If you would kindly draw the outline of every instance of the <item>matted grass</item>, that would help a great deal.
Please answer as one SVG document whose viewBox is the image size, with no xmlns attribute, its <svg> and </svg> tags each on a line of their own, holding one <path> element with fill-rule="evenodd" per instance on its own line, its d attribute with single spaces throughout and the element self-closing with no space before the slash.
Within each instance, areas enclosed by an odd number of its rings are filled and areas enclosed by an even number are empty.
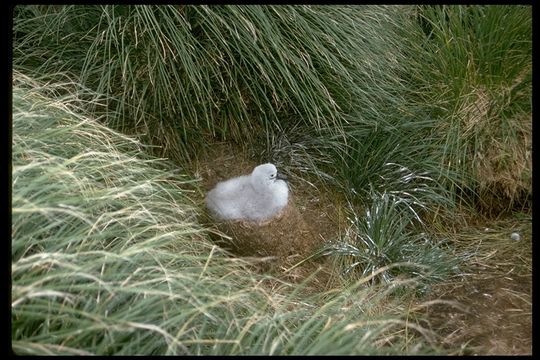
<svg viewBox="0 0 540 360">
<path fill-rule="evenodd" d="M 532 355 L 532 218 L 527 214 L 522 215 L 499 220 L 476 220 L 462 225 L 451 232 L 448 226 L 437 230 L 452 239 L 455 249 L 455 255 L 465 260 L 462 265 L 462 272 L 442 283 L 434 286 L 430 297 L 460 302 L 461 308 L 453 308 L 443 305 L 430 307 L 426 312 L 433 327 L 441 337 L 441 344 L 448 348 L 462 347 L 460 354 L 477 355 Z"/>
</svg>

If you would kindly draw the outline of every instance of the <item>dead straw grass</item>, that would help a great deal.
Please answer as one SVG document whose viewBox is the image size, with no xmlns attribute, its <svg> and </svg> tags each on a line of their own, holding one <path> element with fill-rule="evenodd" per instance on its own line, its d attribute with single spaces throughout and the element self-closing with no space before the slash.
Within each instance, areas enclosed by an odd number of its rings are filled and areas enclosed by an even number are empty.
<svg viewBox="0 0 540 360">
<path fill-rule="evenodd" d="M 457 303 L 459 307 L 443 303 L 428 307 L 425 314 L 432 326 L 441 337 L 440 341 L 446 348 L 461 349 L 460 354 L 487 355 L 526 355 L 532 353 L 532 226 L 531 218 L 500 220 L 487 226 L 475 225 L 463 228 L 458 233 L 446 234 L 452 237 L 458 255 L 467 260 L 462 265 L 462 273 L 452 280 L 436 286 L 431 297 Z M 519 233 L 521 238 L 518 242 L 509 236 L 514 232 Z"/>
</svg>

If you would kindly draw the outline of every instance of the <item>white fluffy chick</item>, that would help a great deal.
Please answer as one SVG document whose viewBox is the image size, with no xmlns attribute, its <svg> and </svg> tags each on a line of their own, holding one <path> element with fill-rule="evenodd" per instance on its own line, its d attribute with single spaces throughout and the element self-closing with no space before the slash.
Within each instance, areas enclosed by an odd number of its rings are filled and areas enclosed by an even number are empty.
<svg viewBox="0 0 540 360">
<path fill-rule="evenodd" d="M 206 199 L 206 204 L 216 218 L 223 220 L 241 220 L 254 221 L 260 223 L 265 222 L 277 215 L 287 205 L 288 199 L 288 186 L 285 180 L 287 178 L 279 173 L 274 165 L 270 163 L 266 163 L 255 167 L 251 174 L 234 178 L 218 183 L 212 190 L 208 192 Z"/>
</svg>

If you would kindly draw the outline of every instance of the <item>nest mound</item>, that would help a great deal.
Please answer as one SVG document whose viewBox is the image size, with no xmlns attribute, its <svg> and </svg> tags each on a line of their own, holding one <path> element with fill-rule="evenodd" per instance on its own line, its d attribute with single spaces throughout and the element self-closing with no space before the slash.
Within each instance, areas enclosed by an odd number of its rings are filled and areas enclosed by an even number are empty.
<svg viewBox="0 0 540 360">
<path fill-rule="evenodd" d="M 275 257 L 286 258 L 309 255 L 320 243 L 320 239 L 314 230 L 309 227 L 296 205 L 293 198 L 289 197 L 289 203 L 278 217 L 263 225 L 238 221 L 236 222 L 225 222 L 216 224 L 219 230 L 232 237 L 228 245 L 233 252 L 241 256 Z"/>
<path fill-rule="evenodd" d="M 294 176 L 289 176 L 289 199 L 288 203 L 279 216 L 262 225 L 242 221 L 228 222 L 216 222 L 209 217 L 209 223 L 216 228 L 215 242 L 240 257 L 270 258 L 273 267 L 285 268 L 295 264 L 308 257 L 328 240 L 334 239 L 339 233 L 339 223 L 346 217 L 341 212 L 343 201 L 337 194 L 320 190 L 303 182 Z M 198 161 L 197 171 L 202 180 L 203 189 L 207 192 L 213 188 L 218 182 L 237 176 L 249 174 L 258 163 L 250 159 L 242 151 L 230 144 L 226 143 L 213 146 L 211 151 Z M 280 170 L 279 164 L 275 164 Z"/>
</svg>

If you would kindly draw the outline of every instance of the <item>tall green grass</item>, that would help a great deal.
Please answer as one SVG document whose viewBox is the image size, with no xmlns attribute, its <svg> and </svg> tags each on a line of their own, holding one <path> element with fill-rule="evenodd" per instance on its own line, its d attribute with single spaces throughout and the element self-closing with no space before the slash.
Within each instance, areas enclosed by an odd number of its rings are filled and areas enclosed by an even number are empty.
<svg viewBox="0 0 540 360">
<path fill-rule="evenodd" d="M 86 102 L 77 96 L 87 92 L 75 83 L 50 85 L 38 82 L 15 71 L 13 92 L 12 291 L 11 295 L 12 347 L 17 354 L 133 355 L 139 354 L 377 354 L 420 353 L 438 351 L 432 334 L 403 311 L 403 304 L 388 298 L 398 283 L 377 287 L 365 287 L 365 278 L 345 289 L 336 289 L 326 293 L 307 293 L 302 286 L 294 286 L 250 272 L 243 261 L 231 257 L 207 240 L 206 230 L 196 223 L 198 209 L 189 195 L 198 188 L 187 175 L 172 171 L 169 163 L 146 155 L 140 142 L 105 127 L 86 115 Z"/>
<path fill-rule="evenodd" d="M 530 6 L 492 5 L 487 6 L 423 6 L 418 8 L 417 16 L 421 30 L 415 35 L 411 32 L 412 45 L 416 66 L 411 66 L 409 77 L 417 88 L 417 95 L 439 120 L 436 130 L 440 137 L 439 145 L 444 151 L 441 166 L 443 170 L 461 174 L 457 187 L 476 194 L 474 201 L 494 215 L 517 206 L 530 207 L 532 188 L 532 159 L 531 155 L 532 135 L 532 10 Z"/>
<path fill-rule="evenodd" d="M 70 72 L 86 86 L 107 98 L 106 106 L 96 107 L 95 115 L 106 114 L 105 121 L 116 129 L 141 135 L 144 142 L 159 145 L 158 153 L 186 162 L 217 138 L 231 140 L 256 149 L 262 160 L 277 159 L 284 162 L 280 165 L 335 179 L 344 180 L 344 186 L 369 193 L 367 184 L 384 185 L 385 163 L 395 163 L 417 172 L 426 173 L 452 191 L 478 193 L 477 200 L 487 199 L 490 192 L 504 204 L 519 204 L 530 198 L 531 172 L 531 8 L 526 6 L 115 6 L 18 6 L 15 10 L 14 64 L 34 73 L 55 75 L 59 70 Z M 282 155 L 288 152 L 302 155 L 294 158 Z"/>
<path fill-rule="evenodd" d="M 337 257 L 342 273 L 352 279 L 372 273 L 383 266 L 399 263 L 405 265 L 392 267 L 372 279 L 385 281 L 410 273 L 421 274 L 423 281 L 421 289 L 428 290 L 430 283 L 441 281 L 458 271 L 457 265 L 465 259 L 454 258 L 451 244 L 430 234 L 429 224 L 422 224 L 426 214 L 451 215 L 457 200 L 464 200 L 477 209 L 496 216 L 518 205 L 530 210 L 532 189 L 531 176 L 531 28 L 530 7 L 502 6 L 450 6 L 438 7 L 417 7 L 417 18 L 404 23 L 403 67 L 411 72 L 400 74 L 406 84 L 404 98 L 410 102 L 404 105 L 405 111 L 386 112 L 375 121 L 358 116 L 345 128 L 350 139 L 344 169 L 346 182 L 359 197 L 363 211 L 352 210 L 348 230 L 321 249 L 321 254 Z"/>
<path fill-rule="evenodd" d="M 299 125 L 316 133 L 324 129 L 332 134 L 343 136 L 344 117 L 354 109 L 361 109 L 371 117 L 380 115 L 384 108 L 392 107 L 400 84 L 392 69 L 399 68 L 399 39 L 394 35 L 393 28 L 398 27 L 401 9 L 392 7 L 276 6 L 114 6 L 20 6 L 15 9 L 14 63 L 43 75 L 65 69 L 80 78 L 81 83 L 110 99 L 107 123 L 124 131 L 147 134 L 147 142 L 162 145 L 167 156 L 183 159 L 192 155 L 197 142 L 209 142 L 201 134 L 255 144 L 261 136 L 269 144 L 269 135 Z"/>
</svg>

